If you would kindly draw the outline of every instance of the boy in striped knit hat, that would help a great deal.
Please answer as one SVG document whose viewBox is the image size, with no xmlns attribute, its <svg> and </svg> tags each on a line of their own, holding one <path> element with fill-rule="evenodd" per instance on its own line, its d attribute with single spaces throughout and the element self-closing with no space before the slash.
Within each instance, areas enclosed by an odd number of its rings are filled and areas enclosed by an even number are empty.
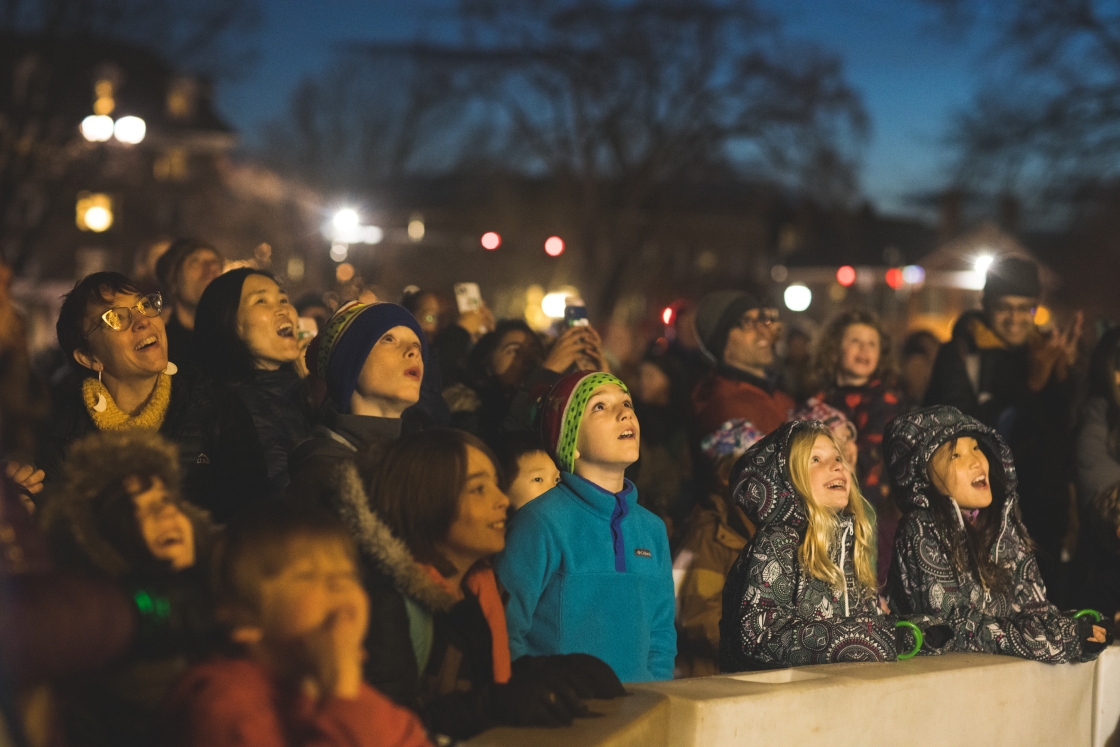
<svg viewBox="0 0 1120 747">
<path fill-rule="evenodd" d="M 505 551 L 497 558 L 496 570 L 510 597 L 506 612 L 512 656 L 588 653 L 608 663 L 624 683 L 671 679 L 676 649 L 671 561 L 665 526 L 656 515 L 637 505 L 637 491 L 624 474 L 627 467 L 638 459 L 640 432 L 630 395 L 624 383 L 610 374 L 584 371 L 567 375 L 554 385 L 541 404 L 540 423 L 543 440 L 561 473 L 561 484 L 521 508 L 510 521 Z"/>
</svg>

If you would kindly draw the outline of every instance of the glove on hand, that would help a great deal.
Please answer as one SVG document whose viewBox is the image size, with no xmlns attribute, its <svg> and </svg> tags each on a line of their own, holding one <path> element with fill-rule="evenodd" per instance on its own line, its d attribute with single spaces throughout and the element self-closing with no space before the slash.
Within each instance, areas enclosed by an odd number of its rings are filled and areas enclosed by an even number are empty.
<svg viewBox="0 0 1120 747">
<path fill-rule="evenodd" d="M 562 682 L 581 698 L 609 699 L 626 695 L 625 689 L 610 666 L 598 658 L 587 654 L 577 653 L 565 655 L 541 656 L 537 657 L 525 656 L 512 663 L 515 677 L 519 674 L 535 674 Z"/>
<path fill-rule="evenodd" d="M 1098 654 L 1114 641 L 1114 632 L 1112 624 L 1105 620 L 1096 623 L 1091 616 L 1076 618 L 1078 626 L 1078 636 L 1081 642 L 1083 653 L 1091 655 Z M 1106 633 L 1106 639 L 1104 643 L 1088 640 L 1094 636 L 1093 626 L 1103 628 Z"/>
<path fill-rule="evenodd" d="M 934 650 L 940 650 L 952 641 L 954 637 L 954 630 L 948 625 L 941 624 L 922 629 L 924 639 L 923 648 Z"/>
<path fill-rule="evenodd" d="M 492 684 L 491 695 L 495 717 L 500 723 L 513 726 L 569 726 L 575 717 L 590 715 L 587 707 L 572 690 L 561 682 L 531 674 L 527 676 L 514 676 L 508 684 Z"/>
</svg>

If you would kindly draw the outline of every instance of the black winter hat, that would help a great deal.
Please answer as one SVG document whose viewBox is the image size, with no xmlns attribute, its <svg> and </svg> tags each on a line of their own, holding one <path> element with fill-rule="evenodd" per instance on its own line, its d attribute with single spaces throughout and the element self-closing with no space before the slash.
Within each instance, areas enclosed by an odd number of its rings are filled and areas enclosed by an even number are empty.
<svg viewBox="0 0 1120 747">
<path fill-rule="evenodd" d="M 998 260 L 989 267 L 983 292 L 983 303 L 989 304 L 1004 296 L 1019 296 L 1031 298 L 1039 298 L 1041 294 L 1041 285 L 1037 263 L 1017 257 L 1007 257 Z"/>
<path fill-rule="evenodd" d="M 729 334 L 732 328 L 748 310 L 764 308 L 768 303 L 761 296 L 747 291 L 733 290 L 711 292 L 702 298 L 697 308 L 695 323 L 701 351 L 711 364 L 715 365 L 721 362 Z"/>
</svg>

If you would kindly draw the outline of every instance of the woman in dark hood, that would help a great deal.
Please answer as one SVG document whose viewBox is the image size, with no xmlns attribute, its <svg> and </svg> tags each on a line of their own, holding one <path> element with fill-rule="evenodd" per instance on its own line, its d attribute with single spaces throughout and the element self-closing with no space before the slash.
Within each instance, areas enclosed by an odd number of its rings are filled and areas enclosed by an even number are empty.
<svg viewBox="0 0 1120 747">
<path fill-rule="evenodd" d="M 270 487 L 276 495 L 288 486 L 288 457 L 294 447 L 310 436 L 314 420 L 309 396 L 296 367 L 304 349 L 297 337 L 297 314 L 285 291 L 270 273 L 252 268 L 240 268 L 221 275 L 208 285 L 199 302 L 195 319 L 194 337 L 199 365 L 212 378 L 227 385 L 242 401 L 251 415 L 265 456 Z"/>
<path fill-rule="evenodd" d="M 927 407 L 896 419 L 887 427 L 884 449 L 894 488 L 893 493 L 904 513 L 897 532 L 887 589 L 892 609 L 905 614 L 922 613 L 940 616 L 954 630 L 953 650 L 1004 654 L 1051 663 L 1092 660 L 1112 638 L 1089 617 L 1066 617 L 1048 601 L 1031 543 L 1019 513 L 1016 470 L 1009 447 L 995 431 L 951 406 Z"/>
<path fill-rule="evenodd" d="M 872 513 L 827 426 L 817 421 L 794 421 L 785 424 L 750 448 L 735 466 L 731 481 L 734 499 L 758 530 L 727 576 L 720 627 L 720 671 L 728 672 L 851 661 L 892 661 L 914 649 L 936 654 L 952 633 L 923 614 L 902 622 L 879 609 L 874 568 L 875 534 Z"/>
<path fill-rule="evenodd" d="M 110 580 L 135 602 L 139 623 L 138 633 L 127 652 L 107 667 L 87 677 L 69 680 L 60 691 L 64 725 L 71 743 L 92 746 L 148 745 L 155 742 L 155 718 L 160 704 L 174 682 L 209 649 L 214 631 L 206 570 L 214 529 L 206 515 L 181 497 L 178 449 L 157 434 L 137 429 L 89 435 L 72 445 L 65 463 L 63 484 L 47 496 L 42 518 L 56 559 L 63 568 Z"/>
</svg>

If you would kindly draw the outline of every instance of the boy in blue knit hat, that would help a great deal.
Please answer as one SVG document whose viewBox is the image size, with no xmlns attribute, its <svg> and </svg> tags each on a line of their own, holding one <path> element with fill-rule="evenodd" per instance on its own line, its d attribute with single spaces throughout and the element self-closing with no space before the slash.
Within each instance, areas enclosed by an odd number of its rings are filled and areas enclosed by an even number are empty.
<svg viewBox="0 0 1120 747">
<path fill-rule="evenodd" d="M 338 492 L 339 465 L 375 445 L 394 440 L 400 436 L 403 412 L 419 401 L 428 350 L 423 332 L 414 317 L 402 307 L 391 303 L 366 304 L 352 302 L 339 308 L 307 352 L 308 363 L 326 387 L 328 397 L 311 438 L 297 446 L 289 461 L 291 476 L 289 494 L 302 498 L 315 498 L 329 508 L 335 508 Z"/>
<path fill-rule="evenodd" d="M 586 653 L 606 661 L 624 683 L 671 679 L 676 651 L 671 561 L 665 526 L 657 516 L 637 504 L 637 491 L 623 473 L 639 457 L 640 429 L 624 382 L 609 374 L 585 371 L 569 374 L 556 384 L 542 403 L 541 430 L 545 445 L 561 472 L 561 484 L 521 508 L 510 521 L 505 551 L 497 558 L 496 570 L 510 597 L 506 610 L 511 656 Z"/>
</svg>

